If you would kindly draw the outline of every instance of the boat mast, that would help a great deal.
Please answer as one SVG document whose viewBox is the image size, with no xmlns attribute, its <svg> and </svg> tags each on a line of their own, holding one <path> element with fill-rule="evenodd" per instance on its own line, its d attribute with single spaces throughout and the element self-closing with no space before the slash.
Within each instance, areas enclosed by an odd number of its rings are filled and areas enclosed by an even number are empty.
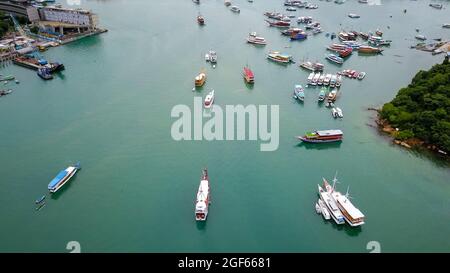
<svg viewBox="0 0 450 273">
<path fill-rule="evenodd" d="M 337 175 L 338 171 L 337 170 L 333 179 L 333 184 L 332 187 L 334 192 L 335 188 L 335 185 L 340 182 L 337 180 Z"/>
</svg>

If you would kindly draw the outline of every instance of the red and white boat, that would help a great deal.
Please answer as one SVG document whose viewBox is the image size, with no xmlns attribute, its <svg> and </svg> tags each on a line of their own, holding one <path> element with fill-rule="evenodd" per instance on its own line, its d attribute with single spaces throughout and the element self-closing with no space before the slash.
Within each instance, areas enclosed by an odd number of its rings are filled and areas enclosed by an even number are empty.
<svg viewBox="0 0 450 273">
<path fill-rule="evenodd" d="M 207 94 L 204 100 L 204 107 L 207 108 L 211 108 L 214 102 L 214 90 L 211 91 L 211 92 Z"/>
<path fill-rule="evenodd" d="M 195 209 L 195 213 L 196 221 L 206 221 L 208 213 L 208 209 L 210 201 L 210 190 L 207 169 L 202 170 L 202 176 L 198 190 L 197 195 Z"/>
<path fill-rule="evenodd" d="M 272 22 L 268 20 L 265 21 L 270 25 L 268 26 L 274 27 L 285 28 L 289 28 L 290 26 L 290 22 L 280 21 L 282 20 Z"/>
</svg>

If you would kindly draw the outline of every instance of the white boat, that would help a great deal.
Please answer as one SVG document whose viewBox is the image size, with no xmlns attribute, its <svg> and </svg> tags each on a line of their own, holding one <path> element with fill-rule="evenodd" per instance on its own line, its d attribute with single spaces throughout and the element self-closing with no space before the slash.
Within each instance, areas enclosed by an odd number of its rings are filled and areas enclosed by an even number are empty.
<svg viewBox="0 0 450 273">
<path fill-rule="evenodd" d="M 343 113 L 341 109 L 337 107 L 335 108 L 337 112 L 337 117 L 342 118 L 343 118 Z"/>
<path fill-rule="evenodd" d="M 206 54 L 205 55 L 205 60 L 210 62 L 214 64 L 215 63 L 217 62 L 217 53 L 215 51 L 211 50 Z"/>
<path fill-rule="evenodd" d="M 318 203 L 316 201 L 315 205 L 316 213 L 321 214 L 321 209 Z"/>
<path fill-rule="evenodd" d="M 335 85 L 336 87 L 340 87 L 342 83 L 342 76 L 341 75 L 337 75 L 336 80 L 336 84 Z"/>
<path fill-rule="evenodd" d="M 257 36 L 257 33 L 255 32 L 251 32 L 247 38 L 247 42 L 252 44 L 261 45 L 266 45 L 267 42 L 266 42 L 265 38 Z"/>
<path fill-rule="evenodd" d="M 210 201 L 210 193 L 209 180 L 208 176 L 207 169 L 204 169 L 203 171 L 196 198 L 195 211 L 195 216 L 197 221 L 206 221 L 208 213 L 208 209 Z"/>
<path fill-rule="evenodd" d="M 312 81 L 314 77 L 315 73 L 313 72 L 311 72 L 308 77 L 307 79 L 307 83 L 310 84 L 312 84 Z"/>
<path fill-rule="evenodd" d="M 332 108 L 332 109 L 331 113 L 334 118 L 337 118 L 338 117 L 337 110 L 336 108 Z"/>
<path fill-rule="evenodd" d="M 231 1 L 227 0 L 224 1 L 225 6 L 230 6 L 231 5 Z"/>
<path fill-rule="evenodd" d="M 339 208 L 331 196 L 331 193 L 330 193 L 326 191 L 319 185 L 318 186 L 319 194 L 320 198 L 324 203 L 329 211 L 331 216 L 336 223 L 339 224 L 344 224 L 345 220 Z"/>
<path fill-rule="evenodd" d="M 427 39 L 424 35 L 416 35 L 415 38 L 419 40 L 423 41 Z"/>
<path fill-rule="evenodd" d="M 317 85 L 318 83 L 318 81 L 320 77 L 320 73 L 316 73 L 318 74 L 315 74 L 313 80 L 312 81 L 312 85 Z"/>
<path fill-rule="evenodd" d="M 237 13 L 240 13 L 240 11 L 239 7 L 235 6 L 231 6 L 230 10 Z"/>
<path fill-rule="evenodd" d="M 351 18 L 360 18 L 360 15 L 352 13 L 351 13 L 347 15 Z"/>
<path fill-rule="evenodd" d="M 325 77 L 325 75 L 323 74 L 321 75 L 320 76 L 318 81 L 318 85 L 323 85 Z"/>
<path fill-rule="evenodd" d="M 204 107 L 207 108 L 211 108 L 214 102 L 215 94 L 214 95 L 215 91 L 213 89 L 211 92 L 207 94 L 204 100 Z"/>
<path fill-rule="evenodd" d="M 345 220 L 350 226 L 354 227 L 359 226 L 364 224 L 365 217 L 363 213 L 350 202 L 349 197 L 348 188 L 346 194 L 342 195 L 339 191 L 336 191 L 336 187 L 337 180 L 335 175 L 333 181 L 333 185 L 332 187 L 324 177 L 323 180 L 323 184 L 330 196 L 338 207 L 342 214 Z"/>
<path fill-rule="evenodd" d="M 320 199 L 319 198 L 318 203 L 319 207 L 322 215 L 325 220 L 329 220 L 330 218 L 330 213 L 327 208 L 324 202 Z"/>
<path fill-rule="evenodd" d="M 325 79 L 324 77 L 324 82 L 323 84 L 327 86 L 331 83 L 330 82 L 332 75 L 330 74 L 326 74 Z"/>
</svg>

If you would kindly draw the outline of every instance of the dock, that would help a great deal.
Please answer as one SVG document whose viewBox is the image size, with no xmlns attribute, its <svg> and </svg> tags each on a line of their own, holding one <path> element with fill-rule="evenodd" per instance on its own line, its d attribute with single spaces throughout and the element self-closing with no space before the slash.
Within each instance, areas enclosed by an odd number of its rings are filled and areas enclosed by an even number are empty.
<svg viewBox="0 0 450 273">
<path fill-rule="evenodd" d="M 27 68 L 34 69 L 32 70 L 37 70 L 41 67 L 43 67 L 38 63 L 35 61 L 37 60 L 21 57 L 17 57 L 13 59 L 13 63 L 20 66 Z"/>
</svg>

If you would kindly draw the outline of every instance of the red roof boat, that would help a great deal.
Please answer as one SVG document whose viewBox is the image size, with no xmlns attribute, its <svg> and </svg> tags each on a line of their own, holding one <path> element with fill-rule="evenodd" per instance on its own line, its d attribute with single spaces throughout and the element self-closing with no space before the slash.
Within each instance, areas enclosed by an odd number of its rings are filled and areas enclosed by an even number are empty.
<svg viewBox="0 0 450 273">
<path fill-rule="evenodd" d="M 243 72 L 243 76 L 246 82 L 250 84 L 253 84 L 254 82 L 254 75 L 251 69 L 247 67 L 244 67 Z"/>
</svg>

